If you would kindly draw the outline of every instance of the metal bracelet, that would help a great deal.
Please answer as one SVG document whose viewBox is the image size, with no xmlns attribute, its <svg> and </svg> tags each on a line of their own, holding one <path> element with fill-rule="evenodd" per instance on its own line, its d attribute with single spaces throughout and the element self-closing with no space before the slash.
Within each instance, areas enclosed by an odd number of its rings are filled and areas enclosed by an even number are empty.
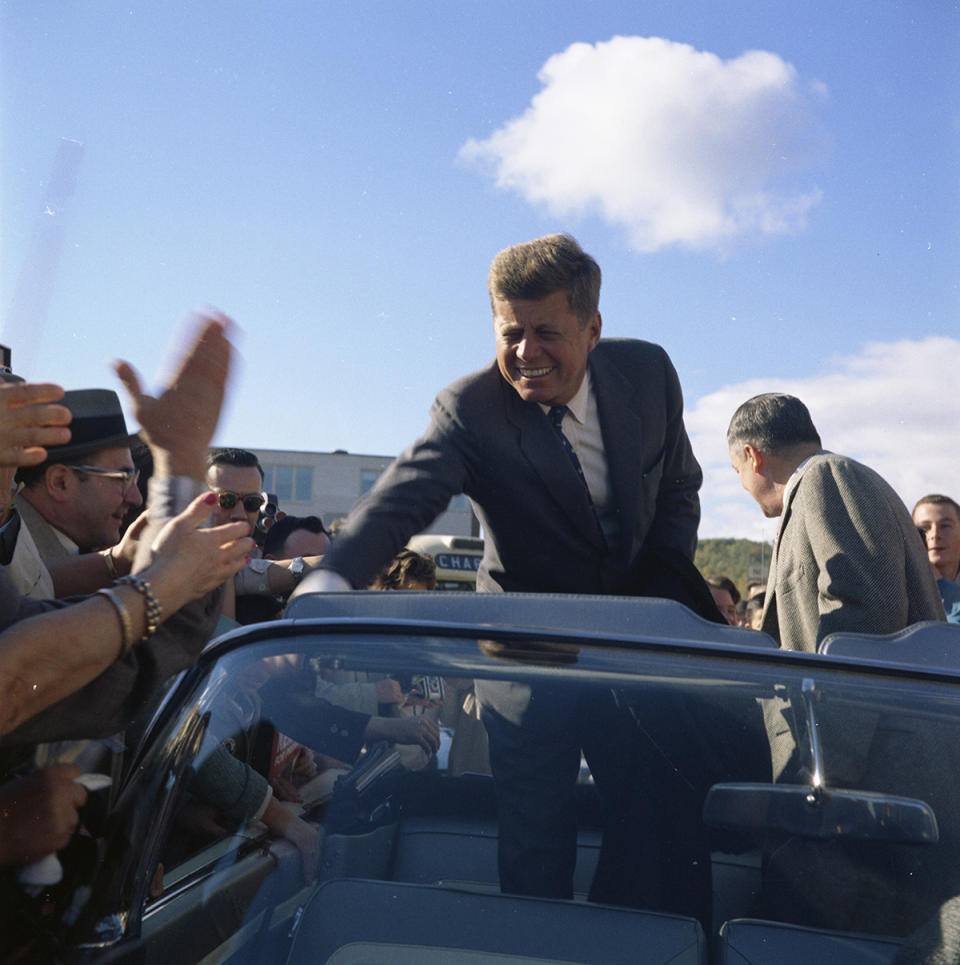
<svg viewBox="0 0 960 965">
<path fill-rule="evenodd" d="M 103 555 L 108 573 L 111 580 L 116 581 L 120 577 L 112 553 L 112 547 L 107 549 Z"/>
<path fill-rule="evenodd" d="M 142 641 L 149 639 L 156 631 L 162 619 L 162 607 L 153 592 L 148 580 L 136 575 L 129 575 L 116 580 L 116 585 L 130 585 L 143 595 L 146 607 L 145 612 L 146 629 Z"/>
<path fill-rule="evenodd" d="M 122 635 L 122 654 L 128 653 L 135 642 L 131 615 L 126 605 L 116 592 L 111 588 L 102 588 L 96 591 L 96 595 L 100 595 L 104 597 L 111 603 L 117 614 L 120 622 Z"/>
</svg>

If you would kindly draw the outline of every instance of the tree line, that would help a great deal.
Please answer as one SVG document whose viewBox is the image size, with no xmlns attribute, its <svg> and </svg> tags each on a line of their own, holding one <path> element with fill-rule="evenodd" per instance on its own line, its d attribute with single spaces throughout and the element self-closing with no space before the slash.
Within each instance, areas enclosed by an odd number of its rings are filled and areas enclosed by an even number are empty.
<svg viewBox="0 0 960 965">
<path fill-rule="evenodd" d="M 772 548 L 772 544 L 768 542 L 729 538 L 699 539 L 694 563 L 705 577 L 720 576 L 730 577 L 743 595 L 749 579 L 765 580 L 769 565 Z"/>
</svg>

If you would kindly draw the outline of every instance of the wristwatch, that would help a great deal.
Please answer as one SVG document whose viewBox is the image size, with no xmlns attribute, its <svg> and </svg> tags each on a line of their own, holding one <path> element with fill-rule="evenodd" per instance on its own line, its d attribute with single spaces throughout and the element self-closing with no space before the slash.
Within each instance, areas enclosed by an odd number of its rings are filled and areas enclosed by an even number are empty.
<svg viewBox="0 0 960 965">
<path fill-rule="evenodd" d="M 305 567 L 304 559 L 299 556 L 292 560 L 288 568 L 290 573 L 294 576 L 296 581 L 299 582 L 303 575 Z"/>
</svg>

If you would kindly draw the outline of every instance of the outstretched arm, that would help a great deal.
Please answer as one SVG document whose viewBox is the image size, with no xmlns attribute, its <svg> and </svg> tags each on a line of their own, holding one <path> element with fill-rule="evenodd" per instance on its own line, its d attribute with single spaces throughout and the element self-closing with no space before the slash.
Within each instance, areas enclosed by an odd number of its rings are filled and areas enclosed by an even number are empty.
<svg viewBox="0 0 960 965">
<path fill-rule="evenodd" d="M 76 707 L 64 707 L 48 721 L 35 724 L 45 736 L 48 725 L 61 728 L 64 737 L 72 732 L 74 711 L 91 712 L 107 733 L 117 718 L 136 711 L 137 699 L 147 688 L 144 680 L 137 680 L 140 686 L 136 693 L 132 686 L 143 666 L 151 669 L 145 676 L 157 684 L 184 665 L 185 651 L 178 666 L 168 667 L 169 660 L 178 658 L 178 649 L 189 650 L 190 638 L 170 640 L 163 626 L 152 637 L 124 652 L 124 629 L 113 602 L 97 594 L 78 603 L 20 621 L 0 634 L 0 734 L 9 732 L 49 706 L 70 696 Z M 196 498 L 189 508 L 165 526 L 155 544 L 156 561 L 140 575 L 148 580 L 165 618 L 175 616 L 189 602 L 209 593 L 243 567 L 252 545 L 245 523 L 233 523 L 213 529 L 200 528 L 210 514 L 212 493 Z M 147 628 L 145 599 L 133 586 L 120 585 L 112 589 L 129 615 L 131 640 L 140 640 Z M 80 688 L 96 685 L 98 676 L 116 662 L 116 681 L 104 678 L 96 700 Z M 202 635 L 193 644 L 197 652 L 206 640 Z M 58 739 L 49 735 L 35 739 Z"/>
</svg>

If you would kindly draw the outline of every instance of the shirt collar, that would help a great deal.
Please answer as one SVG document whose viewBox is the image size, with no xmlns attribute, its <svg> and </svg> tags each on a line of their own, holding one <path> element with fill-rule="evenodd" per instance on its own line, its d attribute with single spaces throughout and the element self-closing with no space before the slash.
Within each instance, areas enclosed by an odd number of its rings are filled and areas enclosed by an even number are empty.
<svg viewBox="0 0 960 965">
<path fill-rule="evenodd" d="M 591 379 L 589 366 L 577 391 L 566 405 L 569 413 L 582 425 L 586 422 L 589 398 L 591 390 Z M 546 415 L 551 410 L 552 406 L 541 403 L 537 404 Z"/>
</svg>

